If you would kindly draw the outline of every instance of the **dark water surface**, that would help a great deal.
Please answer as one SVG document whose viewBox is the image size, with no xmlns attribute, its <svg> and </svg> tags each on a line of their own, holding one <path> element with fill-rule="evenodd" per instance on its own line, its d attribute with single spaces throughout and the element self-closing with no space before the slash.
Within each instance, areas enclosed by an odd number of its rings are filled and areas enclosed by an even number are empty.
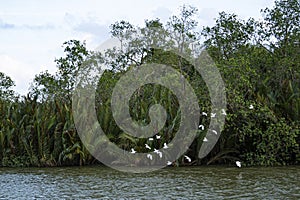
<svg viewBox="0 0 300 200">
<path fill-rule="evenodd" d="M 300 166 L 295 166 L 291 167 L 259 168 L 210 167 L 192 167 L 168 168 L 149 173 L 141 174 L 136 174 L 120 172 L 106 167 L 80 167 L 58 168 L 0 168 L 0 199 L 300 199 Z"/>
</svg>

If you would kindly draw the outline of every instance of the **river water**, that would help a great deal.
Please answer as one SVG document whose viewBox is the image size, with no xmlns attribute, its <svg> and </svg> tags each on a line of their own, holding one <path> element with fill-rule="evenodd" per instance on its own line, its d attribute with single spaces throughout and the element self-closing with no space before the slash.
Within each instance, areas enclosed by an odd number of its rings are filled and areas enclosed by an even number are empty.
<svg viewBox="0 0 300 200">
<path fill-rule="evenodd" d="M 42 168 L 0 168 L 0 199 L 159 199 L 262 199 L 300 199 L 300 166 L 286 167 L 257 168 L 213 167 L 171 167 L 149 173 L 139 174 L 126 173 L 117 171 L 109 168 L 93 166 L 95 167 Z"/>
</svg>

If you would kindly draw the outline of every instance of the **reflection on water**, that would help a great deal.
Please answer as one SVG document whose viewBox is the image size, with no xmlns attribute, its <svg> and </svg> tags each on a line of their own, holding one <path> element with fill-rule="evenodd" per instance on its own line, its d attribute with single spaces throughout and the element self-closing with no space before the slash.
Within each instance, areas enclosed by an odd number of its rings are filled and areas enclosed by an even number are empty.
<svg viewBox="0 0 300 200">
<path fill-rule="evenodd" d="M 16 169 L 0 168 L 0 199 L 225 199 L 300 199 L 300 166 L 294 167 L 260 168 L 238 168 L 216 167 L 194 167 L 168 168 L 150 173 L 142 174 L 136 174 L 119 172 L 109 168 L 101 167 L 85 167 L 55 168 L 30 168 Z"/>
</svg>

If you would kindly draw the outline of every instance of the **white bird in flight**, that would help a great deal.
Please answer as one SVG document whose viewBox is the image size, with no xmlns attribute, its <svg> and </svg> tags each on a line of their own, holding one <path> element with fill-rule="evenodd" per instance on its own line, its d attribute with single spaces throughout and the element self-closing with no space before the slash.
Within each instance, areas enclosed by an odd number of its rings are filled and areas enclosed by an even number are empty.
<svg viewBox="0 0 300 200">
<path fill-rule="evenodd" d="M 147 159 L 148 157 L 151 161 L 152 159 L 152 155 L 151 154 L 147 154 Z"/>
<path fill-rule="evenodd" d="M 205 137 L 204 136 L 203 142 L 207 142 L 209 140 Z"/>
<path fill-rule="evenodd" d="M 162 137 L 160 135 L 156 135 L 156 139 L 160 139 Z"/>
<path fill-rule="evenodd" d="M 188 162 L 191 162 L 191 158 L 185 155 L 184 157 L 186 158 Z"/>
<path fill-rule="evenodd" d="M 249 107 L 249 109 L 254 109 L 254 105 L 253 107 L 252 103 Z"/>
<path fill-rule="evenodd" d="M 227 114 L 225 110 L 225 109 L 220 110 L 223 112 L 221 114 L 226 116 Z"/>
<path fill-rule="evenodd" d="M 151 147 L 147 144 L 145 144 L 145 146 L 146 148 L 151 150 Z"/>
<path fill-rule="evenodd" d="M 154 148 L 154 153 L 158 154 L 161 159 L 162 157 L 162 152 L 161 152 L 158 150 Z"/>
<path fill-rule="evenodd" d="M 236 161 L 236 166 L 240 168 L 241 166 L 241 162 L 240 161 Z"/>
<path fill-rule="evenodd" d="M 212 130 L 212 131 L 216 136 L 218 134 L 216 130 Z"/>
<path fill-rule="evenodd" d="M 166 149 L 168 149 L 168 147 L 166 143 L 165 142 L 163 148 Z"/>
<path fill-rule="evenodd" d="M 131 152 L 129 153 L 135 154 L 137 152 L 132 148 L 131 147 Z"/>
<path fill-rule="evenodd" d="M 200 124 L 202 125 L 199 125 L 199 129 L 204 130 L 204 125 Z"/>
<path fill-rule="evenodd" d="M 159 151 L 157 154 L 158 154 L 161 159 L 162 157 L 162 152 Z"/>
<path fill-rule="evenodd" d="M 153 138 L 149 138 L 149 141 L 153 141 Z"/>
<path fill-rule="evenodd" d="M 207 116 L 207 113 L 206 112 L 202 112 L 203 117 L 204 116 Z"/>
<path fill-rule="evenodd" d="M 216 113 L 211 113 L 211 118 L 212 118 L 216 117 Z"/>
<path fill-rule="evenodd" d="M 172 165 L 172 162 L 171 161 L 167 161 L 167 165 Z"/>
</svg>

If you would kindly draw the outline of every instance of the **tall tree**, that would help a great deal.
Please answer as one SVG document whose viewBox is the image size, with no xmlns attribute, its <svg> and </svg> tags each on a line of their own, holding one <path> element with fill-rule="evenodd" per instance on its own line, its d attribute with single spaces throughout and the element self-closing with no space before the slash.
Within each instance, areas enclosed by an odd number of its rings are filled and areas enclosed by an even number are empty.
<svg viewBox="0 0 300 200">
<path fill-rule="evenodd" d="M 55 60 L 58 69 L 55 74 L 51 74 L 47 71 L 39 73 L 41 74 L 36 75 L 32 84 L 32 89 L 31 93 L 35 95 L 41 95 L 43 99 L 48 98 L 61 97 L 59 98 L 66 99 L 64 98 L 70 99 L 70 96 L 75 86 L 77 73 L 78 73 L 84 61 L 90 53 L 86 48 L 85 43 L 81 43 L 80 41 L 76 40 L 71 40 L 63 43 L 64 51 L 66 56 Z"/>
<path fill-rule="evenodd" d="M 13 80 L 8 76 L 6 75 L 2 72 L 0 72 L 0 99 L 6 99 L 6 100 L 10 99 L 14 96 L 14 92 L 12 88 L 12 87 L 16 85 L 15 84 Z"/>
<path fill-rule="evenodd" d="M 224 60 L 222 59 L 228 60 L 233 57 L 240 49 L 248 44 L 251 44 L 257 24 L 254 19 L 251 18 L 247 21 L 242 20 L 238 19 L 237 14 L 228 14 L 224 12 L 220 12 L 219 17 L 216 21 L 216 25 L 212 27 L 204 27 L 201 34 L 206 38 L 204 43 L 207 48 L 211 54 L 211 56 L 219 61 Z"/>
<path fill-rule="evenodd" d="M 264 43 L 269 45 L 266 47 L 272 53 L 273 65 L 269 67 L 268 80 L 266 76 L 267 91 L 266 93 L 270 102 L 275 106 L 274 109 L 290 120 L 299 120 L 300 116 L 300 56 L 299 58 L 300 50 L 300 4 L 298 0 L 276 0 L 274 8 L 267 8 L 262 11 L 264 17 L 263 28 L 260 35 L 264 38 Z"/>
</svg>

